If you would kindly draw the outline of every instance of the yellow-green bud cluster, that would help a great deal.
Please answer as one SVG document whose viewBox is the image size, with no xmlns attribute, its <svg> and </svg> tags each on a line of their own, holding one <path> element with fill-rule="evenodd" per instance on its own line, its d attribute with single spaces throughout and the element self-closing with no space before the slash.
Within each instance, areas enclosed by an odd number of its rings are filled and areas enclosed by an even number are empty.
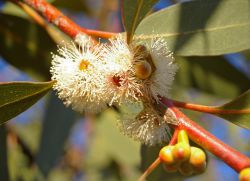
<svg viewBox="0 0 250 181">
<path fill-rule="evenodd" d="M 178 170 L 182 175 L 189 176 L 193 174 L 197 174 L 201 173 L 205 170 L 206 166 L 206 155 L 202 149 L 195 147 L 190 146 L 188 136 L 185 130 L 180 130 L 178 134 L 178 140 L 177 144 L 173 145 L 166 146 L 161 149 L 159 153 L 159 157 L 162 162 L 164 165 L 164 169 L 169 172 L 175 172 Z"/>
</svg>

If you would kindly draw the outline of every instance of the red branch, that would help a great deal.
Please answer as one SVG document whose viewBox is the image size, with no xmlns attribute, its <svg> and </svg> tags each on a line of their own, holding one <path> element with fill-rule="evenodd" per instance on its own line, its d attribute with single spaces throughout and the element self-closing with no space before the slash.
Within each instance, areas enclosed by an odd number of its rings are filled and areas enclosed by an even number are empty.
<svg viewBox="0 0 250 181">
<path fill-rule="evenodd" d="M 239 173 L 243 168 L 250 167 L 250 158 L 240 153 L 218 139 L 210 133 L 184 115 L 183 113 L 176 108 L 170 100 L 162 98 L 162 103 L 164 104 L 170 109 L 174 112 L 179 121 L 178 129 L 183 129 L 187 131 L 189 137 L 195 142 L 222 160 Z"/>
<path fill-rule="evenodd" d="M 56 8 L 44 0 L 21 0 L 25 3 L 30 6 L 37 12 L 43 16 L 48 21 L 52 23 L 56 26 L 62 31 L 66 34 L 73 38 L 75 38 L 76 35 L 80 33 L 82 33 L 99 37 L 104 38 L 109 38 L 115 35 L 115 33 L 99 31 L 87 29 L 81 27 L 76 24 L 63 14 Z"/>
</svg>

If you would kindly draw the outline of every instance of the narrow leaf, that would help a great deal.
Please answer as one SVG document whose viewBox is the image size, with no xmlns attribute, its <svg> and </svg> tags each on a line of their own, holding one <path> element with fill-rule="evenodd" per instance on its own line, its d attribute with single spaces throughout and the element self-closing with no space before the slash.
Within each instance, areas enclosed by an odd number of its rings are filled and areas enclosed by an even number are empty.
<svg viewBox="0 0 250 181">
<path fill-rule="evenodd" d="M 159 37 L 163 37 L 168 43 L 170 49 L 178 55 L 184 56 L 199 55 L 218 55 L 250 49 L 250 11 L 249 0 L 220 0 L 222 1 L 214 0 L 198 0 L 194 1 L 190 1 L 175 5 L 155 13 L 147 17 L 139 24 L 134 37 L 143 41 L 151 41 L 152 38 Z"/>
<path fill-rule="evenodd" d="M 218 116 L 223 118 L 241 127 L 248 129 L 250 129 L 250 89 L 235 99 L 221 106 L 215 107 L 218 109 L 224 111 L 232 112 L 236 112 L 237 113 L 231 114 L 217 114 Z"/>
<path fill-rule="evenodd" d="M 159 0 L 122 0 L 122 11 L 123 23 L 127 33 L 127 42 L 130 43 L 130 40 L 131 42 L 135 30 L 138 25 L 141 21 L 147 14 L 151 9 Z"/>
<path fill-rule="evenodd" d="M 47 93 L 51 88 L 53 84 L 52 80 L 51 82 L 36 82 L 38 83 L 30 82 L 17 82 L 1 83 L 0 86 L 0 124 L 1 124 L 16 116 L 21 113 L 27 109 L 35 103 Z"/>
<path fill-rule="evenodd" d="M 37 163 L 40 170 L 43 176 L 47 177 L 56 162 L 60 157 L 63 153 L 64 144 L 66 141 L 72 126 L 75 122 L 76 118 L 76 113 L 69 108 L 66 108 L 62 101 L 58 99 L 54 92 L 50 97 L 48 106 L 45 115 L 43 122 L 42 129 L 40 144 L 37 156 Z"/>
</svg>

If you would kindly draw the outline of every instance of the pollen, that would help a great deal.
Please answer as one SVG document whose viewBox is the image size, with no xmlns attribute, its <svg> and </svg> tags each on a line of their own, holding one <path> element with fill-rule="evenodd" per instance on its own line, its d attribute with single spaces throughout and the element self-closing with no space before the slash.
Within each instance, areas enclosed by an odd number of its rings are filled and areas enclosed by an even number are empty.
<svg viewBox="0 0 250 181">
<path fill-rule="evenodd" d="M 89 61 L 83 59 L 83 61 L 82 59 L 79 65 L 79 70 L 84 71 L 87 69 L 90 64 Z"/>
</svg>

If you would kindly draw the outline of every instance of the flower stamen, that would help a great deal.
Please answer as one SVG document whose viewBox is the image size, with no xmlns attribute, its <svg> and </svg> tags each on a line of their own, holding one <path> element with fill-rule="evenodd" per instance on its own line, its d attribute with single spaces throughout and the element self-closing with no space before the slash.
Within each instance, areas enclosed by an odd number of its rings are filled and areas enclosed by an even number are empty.
<svg viewBox="0 0 250 181">
<path fill-rule="evenodd" d="M 88 61 L 83 59 L 83 61 L 82 59 L 79 65 L 79 70 L 84 71 L 87 69 L 90 64 L 90 62 Z"/>
</svg>

